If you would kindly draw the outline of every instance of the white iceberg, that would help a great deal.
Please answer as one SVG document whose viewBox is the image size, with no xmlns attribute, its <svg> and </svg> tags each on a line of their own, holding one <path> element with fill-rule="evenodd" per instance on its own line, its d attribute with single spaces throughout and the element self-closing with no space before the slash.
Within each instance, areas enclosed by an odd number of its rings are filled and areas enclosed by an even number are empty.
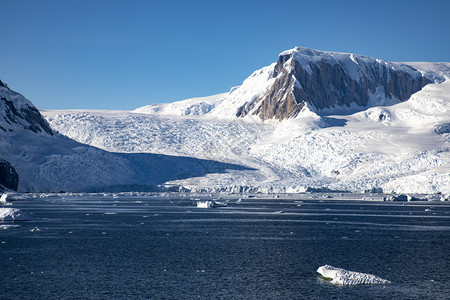
<svg viewBox="0 0 450 300">
<path fill-rule="evenodd" d="M 228 205 L 224 202 L 210 201 L 197 201 L 197 207 L 200 208 L 210 208 L 221 207 L 225 207 Z"/>
<path fill-rule="evenodd" d="M 369 274 L 363 273 L 345 270 L 345 269 L 334 267 L 329 265 L 325 265 L 318 268 L 317 272 L 321 274 L 324 277 L 332 279 L 331 283 L 338 285 L 345 285 L 368 284 L 387 284 L 391 282 L 382 278 Z"/>
<path fill-rule="evenodd" d="M 7 199 L 8 195 L 9 194 L 5 193 L 1 195 L 0 199 L 0 203 L 6 204 L 7 203 Z"/>
<path fill-rule="evenodd" d="M 0 208 L 0 221 L 20 221 L 29 220 L 32 218 L 27 214 L 22 212 L 18 209 L 14 208 Z"/>
<path fill-rule="evenodd" d="M 210 208 L 214 207 L 213 205 L 213 201 L 198 201 L 197 203 L 197 207 L 200 208 Z"/>
</svg>

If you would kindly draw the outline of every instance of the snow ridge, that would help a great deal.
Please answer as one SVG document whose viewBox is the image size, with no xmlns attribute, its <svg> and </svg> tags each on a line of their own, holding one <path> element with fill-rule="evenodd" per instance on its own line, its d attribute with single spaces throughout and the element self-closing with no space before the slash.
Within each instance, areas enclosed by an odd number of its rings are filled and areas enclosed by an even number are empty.
<svg viewBox="0 0 450 300">
<path fill-rule="evenodd" d="M 406 64 L 400 63 L 387 62 L 382 60 L 366 56 L 349 53 L 326 51 L 322 51 L 301 47 L 296 47 L 294 48 L 280 53 L 280 56 L 293 56 L 295 60 L 299 62 L 310 74 L 312 73 L 311 64 L 316 64 L 323 61 L 333 65 L 341 65 L 354 80 L 358 81 L 363 76 L 368 76 L 369 74 L 368 66 L 376 64 L 382 64 L 393 70 L 400 70 L 410 74 L 415 77 L 421 76 L 421 73 L 411 66 Z"/>
<path fill-rule="evenodd" d="M 26 131 L 30 130 L 37 134 L 48 135 L 54 135 L 48 124 L 31 102 L 20 94 L 10 90 L 8 86 L 1 81 L 0 88 L 0 133 L 10 135 L 20 131 Z"/>
</svg>

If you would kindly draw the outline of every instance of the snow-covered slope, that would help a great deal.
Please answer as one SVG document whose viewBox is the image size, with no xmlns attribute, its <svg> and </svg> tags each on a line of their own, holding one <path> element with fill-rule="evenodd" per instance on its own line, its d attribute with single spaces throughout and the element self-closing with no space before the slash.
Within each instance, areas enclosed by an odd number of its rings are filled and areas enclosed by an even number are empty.
<svg viewBox="0 0 450 300">
<path fill-rule="evenodd" d="M 304 191 L 309 187 L 327 187 L 334 190 L 363 191 L 378 187 L 386 192 L 431 193 L 450 193 L 450 154 L 449 150 L 450 98 L 450 63 L 408 63 L 414 70 L 401 63 L 402 69 L 411 70 L 415 77 L 425 76 L 431 82 L 404 101 L 388 101 L 384 92 L 372 95 L 372 103 L 365 108 L 359 107 L 356 113 L 334 114 L 331 109 L 325 114 L 320 114 L 307 106 L 295 117 L 280 121 L 275 120 L 263 121 L 257 116 L 236 117 L 236 110 L 255 95 L 263 95 L 273 84 L 273 65 L 254 72 L 240 87 L 232 89 L 228 94 L 159 106 L 165 113 L 150 111 L 149 107 L 132 112 L 86 111 L 47 111 L 43 113 L 53 128 L 74 139 L 109 151 L 126 152 L 146 152 L 187 156 L 248 166 L 250 169 L 170 181 L 195 189 L 215 189 L 225 188 L 238 190 L 248 186 L 264 191 Z M 212 108 L 202 114 L 186 114 L 186 108 L 203 102 L 209 103 Z"/>
<path fill-rule="evenodd" d="M 1 104 L 0 109 L 0 144 L 1 148 L 0 157 L 11 164 L 18 175 L 18 187 L 16 181 L 16 188 L 20 191 L 47 191 L 78 190 L 118 184 L 122 182 L 127 182 L 134 173 L 127 160 L 118 156 L 90 146 L 84 145 L 53 132 L 45 120 L 31 102 L 21 95 L 10 89 L 3 83 L 0 87 Z"/>
<path fill-rule="evenodd" d="M 13 91 L 0 81 L 0 166 L 1 184 L 8 188 L 24 192 L 37 191 L 48 192 L 71 191 L 95 191 L 110 190 L 117 191 L 124 190 L 149 189 L 153 185 L 163 184 L 174 179 L 203 176 L 211 172 L 225 172 L 229 169 L 234 170 L 247 169 L 242 166 L 192 158 L 188 157 L 161 155 L 149 153 L 139 153 L 133 154 L 113 153 L 81 143 L 54 132 L 32 103 L 20 94 Z M 210 165 L 210 169 L 205 169 L 202 165 Z"/>
<path fill-rule="evenodd" d="M 52 136 L 53 132 L 46 121 L 41 116 L 39 112 L 32 103 L 21 95 L 9 89 L 7 85 L 0 80 L 0 131 L 7 135 L 23 132 L 29 132 L 29 131 L 45 136 Z"/>
<path fill-rule="evenodd" d="M 140 113 L 147 113 L 165 115 L 204 115 L 212 111 L 215 107 L 216 103 L 225 99 L 228 94 L 224 93 L 207 97 L 194 98 L 175 102 L 166 104 L 152 104 L 136 109 L 135 112 Z"/>
</svg>

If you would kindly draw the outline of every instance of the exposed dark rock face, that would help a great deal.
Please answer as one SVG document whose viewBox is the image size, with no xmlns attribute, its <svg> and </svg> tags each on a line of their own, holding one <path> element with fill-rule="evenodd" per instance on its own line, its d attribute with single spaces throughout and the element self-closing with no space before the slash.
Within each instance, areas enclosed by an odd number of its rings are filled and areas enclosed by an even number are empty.
<svg viewBox="0 0 450 300">
<path fill-rule="evenodd" d="M 444 123 L 446 124 L 442 124 L 435 126 L 435 132 L 438 134 L 446 134 L 450 133 L 450 123 Z"/>
<path fill-rule="evenodd" d="M 0 87 L 3 87 L 9 89 L 9 87 L 4 83 L 0 80 Z"/>
<path fill-rule="evenodd" d="M 298 48 L 280 54 L 272 75 L 275 80 L 271 88 L 264 94 L 238 108 L 236 116 L 242 117 L 250 113 L 257 115 L 262 119 L 268 119 L 275 118 L 280 120 L 297 116 L 305 105 L 320 113 L 324 109 L 336 107 L 349 107 L 355 104 L 360 107 L 366 107 L 369 103 L 370 95 L 380 91 L 384 92 L 384 97 L 390 99 L 395 98 L 401 101 L 408 100 L 412 94 L 418 91 L 431 81 L 426 78 L 418 71 L 406 65 L 385 62 L 367 57 L 349 54 L 325 52 L 302 48 Z"/>
<path fill-rule="evenodd" d="M 19 178 L 18 174 L 14 168 L 9 162 L 5 160 L 0 158 L 0 191 L 4 191 L 6 189 L 5 188 L 17 191 L 19 182 Z"/>
<path fill-rule="evenodd" d="M 22 128 L 26 130 L 30 130 L 36 133 L 44 132 L 50 135 L 54 134 L 52 130 L 47 122 L 33 105 L 21 95 L 9 89 L 7 85 L 0 81 L 0 130 L 6 132 L 7 130 L 14 131 L 19 128 Z"/>
<path fill-rule="evenodd" d="M 297 103 L 295 99 L 295 94 L 298 90 L 294 89 L 292 94 L 291 92 L 295 83 L 295 79 L 290 76 L 281 76 L 276 78 L 274 83 L 264 96 L 242 106 L 238 109 L 237 114 L 238 117 L 242 117 L 253 111 L 253 114 L 257 114 L 263 119 L 270 119 L 274 117 L 278 119 L 294 118 L 303 107 L 305 103 Z M 282 73 L 285 70 L 281 70 Z"/>
</svg>

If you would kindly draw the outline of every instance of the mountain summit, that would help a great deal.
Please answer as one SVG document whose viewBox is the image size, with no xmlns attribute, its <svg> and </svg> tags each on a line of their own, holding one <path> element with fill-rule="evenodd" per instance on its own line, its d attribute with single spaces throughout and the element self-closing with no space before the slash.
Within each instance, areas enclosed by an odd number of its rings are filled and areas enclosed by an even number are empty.
<svg viewBox="0 0 450 300">
<path fill-rule="evenodd" d="M 394 103 L 407 100 L 414 93 L 420 90 L 431 81 L 423 76 L 422 73 L 411 67 L 400 63 L 392 63 L 369 57 L 345 53 L 319 51 L 306 48 L 297 47 L 281 53 L 276 63 L 270 67 L 268 81 L 272 82 L 266 91 L 246 102 L 237 109 L 236 116 L 243 117 L 249 114 L 257 115 L 263 120 L 275 118 L 281 120 L 297 116 L 306 107 L 320 114 L 335 110 L 353 111 L 375 105 L 381 105 L 390 102 Z"/>
<path fill-rule="evenodd" d="M 19 131 L 31 131 L 36 134 L 53 135 L 54 133 L 46 121 L 41 115 L 37 108 L 28 100 L 20 94 L 13 91 L 4 83 L 0 79 L 0 129 L 3 133 L 11 135 L 11 134 L 15 134 Z"/>
<path fill-rule="evenodd" d="M 234 87 L 227 93 L 206 97 L 189 99 L 168 104 L 152 104 L 139 108 L 134 112 L 169 115 L 205 115 L 221 119 L 250 118 L 254 117 L 263 120 L 276 119 L 280 121 L 297 117 L 308 111 L 321 115 L 346 114 L 360 112 L 372 107 L 398 104 L 407 100 L 426 85 L 430 83 L 440 83 L 444 81 L 448 67 L 444 62 L 439 66 L 434 64 L 433 71 L 424 71 L 421 64 L 417 70 L 414 63 L 400 63 L 386 62 L 379 59 L 348 53 L 320 51 L 306 48 L 296 47 L 296 48 L 282 52 L 275 63 L 257 70 L 246 79 L 241 86 Z M 439 68 L 443 72 L 436 72 Z"/>
</svg>

